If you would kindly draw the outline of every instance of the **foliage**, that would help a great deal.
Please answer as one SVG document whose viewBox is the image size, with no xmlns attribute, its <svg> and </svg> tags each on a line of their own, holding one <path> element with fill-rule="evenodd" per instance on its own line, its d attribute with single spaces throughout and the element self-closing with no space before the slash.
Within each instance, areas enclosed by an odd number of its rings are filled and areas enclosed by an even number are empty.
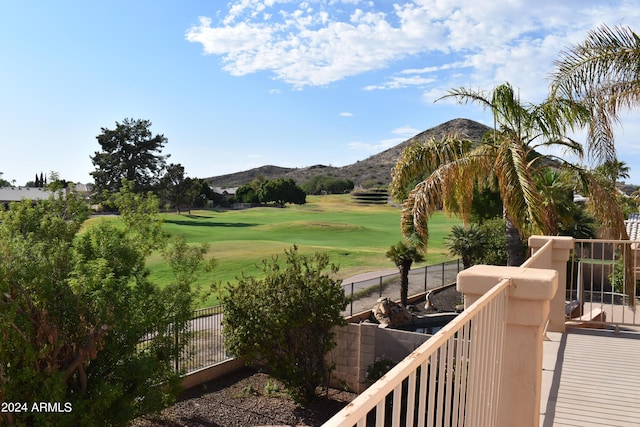
<svg viewBox="0 0 640 427">
<path fill-rule="evenodd" d="M 488 249 L 487 246 L 488 240 L 483 230 L 473 223 L 467 227 L 459 226 L 452 227 L 451 233 L 445 239 L 445 243 L 451 254 L 461 257 L 465 269 L 470 267 L 484 257 Z"/>
<path fill-rule="evenodd" d="M 250 203 L 255 204 L 259 203 L 259 200 L 256 188 L 250 184 L 245 184 L 241 186 L 236 189 L 235 198 L 236 203 Z"/>
<path fill-rule="evenodd" d="M 614 265 L 613 271 L 608 275 L 608 279 L 611 285 L 613 292 L 629 295 L 636 295 L 640 290 L 640 281 L 635 279 L 635 275 L 633 272 L 625 271 L 626 266 L 623 258 L 620 253 L 622 251 L 616 251 L 617 259 Z M 627 288 L 627 283 L 629 282 L 635 283 L 634 294 L 629 294 Z M 624 252 L 628 256 L 634 252 L 628 249 Z M 627 277 L 631 274 L 631 277 Z"/>
<path fill-rule="evenodd" d="M 503 205 L 502 200 L 498 191 L 489 187 L 484 188 L 481 190 L 476 186 L 473 192 L 473 198 L 471 204 L 471 212 L 470 217 L 471 221 L 480 224 L 487 220 L 491 220 L 503 216 Z"/>
<path fill-rule="evenodd" d="M 227 348 L 231 354 L 266 366 L 272 376 L 281 381 L 296 402 L 302 404 L 315 397 L 317 387 L 326 383 L 331 369 L 326 363 L 324 355 L 335 346 L 333 327 L 344 323 L 341 313 L 346 307 L 347 301 L 338 281 L 330 277 L 337 272 L 337 266 L 330 264 L 327 254 L 317 253 L 312 257 L 299 254 L 297 246 L 285 251 L 284 266 L 279 262 L 278 257 L 263 261 L 264 279 L 242 276 L 235 285 L 229 284 L 228 294 L 222 298 L 225 308 L 223 331 Z"/>
<path fill-rule="evenodd" d="M 213 200 L 216 195 L 205 181 L 197 178 L 192 178 L 185 176 L 184 167 L 180 164 L 170 164 L 166 167 L 166 171 L 160 181 L 160 193 L 163 199 L 169 206 L 178 210 L 179 213 L 182 208 L 192 209 L 190 207 L 205 207 L 208 200 Z"/>
<path fill-rule="evenodd" d="M 96 195 L 101 201 L 108 200 L 110 194 L 117 192 L 121 187 L 122 178 L 133 183 L 134 192 L 146 192 L 155 188 L 158 184 L 165 166 L 165 161 L 169 157 L 161 154 L 162 149 L 167 142 L 167 138 L 160 134 L 153 135 L 150 129 L 151 121 L 139 119 L 135 120 L 126 118 L 122 123 L 116 122 L 116 129 L 101 128 L 101 134 L 96 137 L 101 147 L 101 151 L 95 153 L 91 158 L 96 170 L 90 173 L 94 177 Z"/>
<path fill-rule="evenodd" d="M 352 180 L 322 175 L 316 175 L 301 185 L 301 188 L 308 194 L 318 195 L 321 194 L 342 194 L 347 193 L 354 188 L 354 184 Z"/>
<path fill-rule="evenodd" d="M 306 195 L 303 189 L 296 185 L 295 181 L 290 178 L 278 178 L 274 180 L 267 180 L 263 181 L 257 191 L 257 195 L 260 203 L 266 204 L 270 203 L 274 203 L 282 207 L 284 207 L 286 203 L 301 204 L 306 204 Z"/>
<path fill-rule="evenodd" d="M 560 207 L 555 199 L 547 197 L 538 185 L 536 178 L 547 173 L 549 165 L 570 170 L 574 177 L 575 188 L 587 191 L 594 202 L 590 205 L 593 215 L 605 223 L 615 232 L 624 232 L 624 222 L 615 199 L 590 172 L 555 156 L 537 154 L 536 148 L 556 146 L 582 156 L 581 145 L 565 136 L 591 120 L 590 112 L 584 105 L 570 100 L 551 97 L 537 105 L 522 102 L 509 84 L 502 84 L 487 93 L 463 89 L 451 90 L 447 96 L 462 102 L 477 104 L 492 111 L 497 128 L 488 133 L 481 142 L 474 144 L 455 135 L 449 135 L 438 141 L 433 139 L 407 148 L 394 168 L 391 189 L 394 198 L 403 202 L 403 211 L 401 223 L 403 234 L 418 244 L 426 244 L 428 239 L 428 218 L 440 207 L 467 220 L 471 217 L 473 189 L 497 189 L 503 202 L 506 224 L 509 265 L 520 265 L 523 260 L 521 249 L 525 238 L 534 233 L 554 235 L 558 232 Z"/>
<path fill-rule="evenodd" d="M 412 244 L 407 245 L 404 241 L 400 241 L 389 248 L 385 254 L 387 258 L 388 258 L 398 267 L 401 279 L 401 303 L 403 306 L 407 306 L 408 294 L 408 276 L 413 262 L 420 262 L 424 260 L 424 257 L 418 248 Z"/>
<path fill-rule="evenodd" d="M 626 109 L 637 108 L 640 104 L 640 73 L 637 65 L 640 60 L 640 38 L 631 28 L 622 26 L 612 28 L 602 25 L 596 29 L 590 31 L 584 41 L 574 45 L 562 53 L 555 63 L 555 69 L 553 73 L 552 92 L 583 103 L 590 109 L 592 118 L 588 127 L 587 141 L 590 153 L 601 164 L 607 162 L 617 162 L 614 141 L 614 127 L 619 121 L 620 112 Z"/>
<path fill-rule="evenodd" d="M 506 237 L 505 230 L 506 226 L 504 218 L 495 218 L 495 219 L 484 221 L 479 227 L 485 238 L 486 249 L 482 255 L 482 256 L 477 259 L 477 264 L 498 265 L 507 266 Z"/>
<path fill-rule="evenodd" d="M 58 193 L 56 197 L 36 204 L 29 202 L 14 203 L 0 217 L 0 332 L 3 344 L 0 348 L 0 402 L 69 402 L 73 411 L 65 413 L 27 413 L 1 414 L 5 421 L 29 425 L 122 425 L 135 416 L 161 408 L 175 397 L 178 377 L 171 361 L 185 349 L 186 340 L 176 340 L 176 332 L 188 338 L 188 324 L 197 291 L 191 289 L 194 279 L 205 269 L 204 256 L 206 248 L 189 247 L 180 238 L 170 242 L 156 219 L 157 201 L 154 197 L 132 193 L 132 183 L 125 182 L 117 201 L 125 226 L 103 221 L 80 232 L 86 213 L 84 203 L 71 194 Z M 175 273 L 175 280 L 161 290 L 150 280 L 144 259 L 156 248 L 161 251 Z"/>
<path fill-rule="evenodd" d="M 378 380 L 393 368 L 398 362 L 395 361 L 386 357 L 377 358 L 377 359 L 367 367 L 366 378 L 366 383 L 370 385 L 374 383 Z"/>
</svg>

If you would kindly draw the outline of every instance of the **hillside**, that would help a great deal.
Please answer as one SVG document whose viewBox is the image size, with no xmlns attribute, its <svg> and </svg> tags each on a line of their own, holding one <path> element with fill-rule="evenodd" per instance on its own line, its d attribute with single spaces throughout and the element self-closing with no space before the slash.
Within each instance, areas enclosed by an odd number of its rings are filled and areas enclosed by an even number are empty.
<svg viewBox="0 0 640 427">
<path fill-rule="evenodd" d="M 293 178 L 299 185 L 316 175 L 328 175 L 351 180 L 358 186 L 387 186 L 391 180 L 391 170 L 405 147 L 410 145 L 417 141 L 422 141 L 431 137 L 440 138 L 444 135 L 451 133 L 457 133 L 477 142 L 490 128 L 480 123 L 468 119 L 458 118 L 444 123 L 420 133 L 405 141 L 393 147 L 366 159 L 343 167 L 316 165 L 304 168 L 287 168 L 268 165 L 241 172 L 206 178 L 215 187 L 230 188 L 237 187 L 251 181 L 257 177 L 263 177 L 271 179 L 278 178 Z"/>
</svg>

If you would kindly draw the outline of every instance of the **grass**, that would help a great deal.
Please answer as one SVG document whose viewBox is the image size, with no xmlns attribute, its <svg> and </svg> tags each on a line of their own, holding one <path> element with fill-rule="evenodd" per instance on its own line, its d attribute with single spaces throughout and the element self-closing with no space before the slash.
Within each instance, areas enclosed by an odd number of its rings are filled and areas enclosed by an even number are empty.
<svg viewBox="0 0 640 427">
<path fill-rule="evenodd" d="M 219 262 L 213 273 L 213 280 L 223 284 L 234 281 L 243 273 L 248 276 L 260 276 L 260 261 L 282 253 L 285 249 L 297 244 L 301 253 L 311 254 L 317 251 L 329 253 L 331 261 L 340 266 L 339 278 L 345 278 L 363 272 L 395 268 L 385 256 L 386 249 L 401 239 L 399 224 L 400 209 L 389 205 L 366 205 L 352 202 L 348 195 L 333 195 L 329 196 L 311 196 L 307 198 L 307 204 L 288 206 L 284 209 L 263 207 L 237 211 L 227 210 L 206 210 L 192 211 L 190 215 L 163 214 L 164 226 L 169 233 L 184 236 L 189 243 L 209 243 L 208 256 L 213 257 Z M 443 244 L 443 238 L 458 221 L 438 212 L 430 221 L 430 238 L 426 261 L 416 266 L 439 263 L 451 258 Z M 171 273 L 158 255 L 149 257 L 148 264 L 152 272 L 152 279 L 161 285 L 172 280 Z M 213 305 L 216 301 L 216 296 L 211 296 L 202 306 Z"/>
</svg>

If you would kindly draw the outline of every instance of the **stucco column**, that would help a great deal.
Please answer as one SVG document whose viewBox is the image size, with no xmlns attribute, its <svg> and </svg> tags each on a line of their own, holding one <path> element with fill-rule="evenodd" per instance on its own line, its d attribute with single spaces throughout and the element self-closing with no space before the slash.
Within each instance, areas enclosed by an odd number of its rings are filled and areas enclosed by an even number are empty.
<svg viewBox="0 0 640 427">
<path fill-rule="evenodd" d="M 518 426 L 523 427 L 537 427 L 539 423 L 542 371 L 543 335 L 545 326 L 549 313 L 550 302 L 558 288 L 558 273 L 553 270 L 517 267 L 506 267 L 477 265 L 463 271 L 457 275 L 457 289 L 465 295 L 465 306 L 470 305 L 504 278 L 511 278 L 511 285 L 509 291 L 508 315 L 501 374 L 500 396 L 498 406 L 498 427 Z"/>
<path fill-rule="evenodd" d="M 567 280 L 567 263 L 574 246 L 574 240 L 572 237 L 558 236 L 533 236 L 529 238 L 528 243 L 533 255 L 551 239 L 552 245 L 551 266 L 534 265 L 538 268 L 550 268 L 554 270 L 558 273 L 558 286 L 557 291 L 551 302 L 549 318 L 549 322 L 547 330 L 551 332 L 558 332 L 565 333 L 565 322 L 566 286 Z"/>
</svg>

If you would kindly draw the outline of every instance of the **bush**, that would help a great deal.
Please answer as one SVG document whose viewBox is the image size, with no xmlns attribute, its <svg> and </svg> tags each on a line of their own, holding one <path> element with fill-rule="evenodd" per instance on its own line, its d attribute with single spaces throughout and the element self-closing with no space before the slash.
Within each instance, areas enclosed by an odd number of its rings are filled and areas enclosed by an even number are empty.
<svg viewBox="0 0 640 427">
<path fill-rule="evenodd" d="M 335 346 L 333 328 L 346 322 L 340 313 L 346 308 L 347 300 L 338 281 L 330 277 L 337 272 L 337 267 L 329 264 L 328 255 L 317 253 L 312 257 L 300 255 L 296 246 L 285 251 L 284 265 L 279 264 L 277 257 L 263 261 L 264 279 L 242 276 L 235 285 L 229 284 L 228 293 L 222 298 L 225 309 L 223 331 L 227 348 L 232 355 L 265 366 L 270 373 L 284 384 L 291 397 L 299 404 L 303 404 L 315 397 L 317 387 L 326 383 L 331 370 L 325 360 L 326 354 Z"/>
<path fill-rule="evenodd" d="M 507 262 L 506 237 L 506 224 L 504 219 L 497 218 L 499 219 L 486 220 L 479 227 L 485 236 L 486 240 L 486 249 L 484 253 L 477 261 L 478 264 L 484 264 L 506 266 Z"/>
<path fill-rule="evenodd" d="M 474 224 L 471 224 L 467 227 L 453 226 L 451 232 L 445 237 L 444 242 L 450 253 L 462 258 L 465 270 L 475 264 L 484 257 L 487 251 L 487 245 L 488 241 L 487 234 Z"/>
<path fill-rule="evenodd" d="M 312 194 L 316 195 L 323 194 L 340 194 L 347 193 L 354 188 L 354 184 L 351 180 L 323 175 L 316 175 L 301 185 L 302 189 L 308 194 Z"/>
<path fill-rule="evenodd" d="M 195 295 L 190 286 L 201 267 L 206 248 L 188 247 L 182 240 L 171 244 L 154 217 L 158 204 L 155 198 L 132 194 L 126 183 L 117 201 L 125 225 L 120 227 L 106 221 L 79 232 L 87 213 L 83 203 L 72 195 L 61 196 L 35 204 L 28 201 L 12 204 L 10 210 L 0 213 L 0 402 L 60 402 L 70 412 L 54 413 L 23 412 L 0 414 L 0 425 L 5 421 L 21 425 L 58 426 L 124 425 L 132 418 L 161 408 L 175 398 L 179 376 L 173 369 L 173 360 L 186 346 L 186 340 L 175 340 L 176 332 L 187 333 Z M 161 290 L 149 280 L 145 260 L 152 250 L 160 250 L 174 268 L 175 282 Z"/>
</svg>

